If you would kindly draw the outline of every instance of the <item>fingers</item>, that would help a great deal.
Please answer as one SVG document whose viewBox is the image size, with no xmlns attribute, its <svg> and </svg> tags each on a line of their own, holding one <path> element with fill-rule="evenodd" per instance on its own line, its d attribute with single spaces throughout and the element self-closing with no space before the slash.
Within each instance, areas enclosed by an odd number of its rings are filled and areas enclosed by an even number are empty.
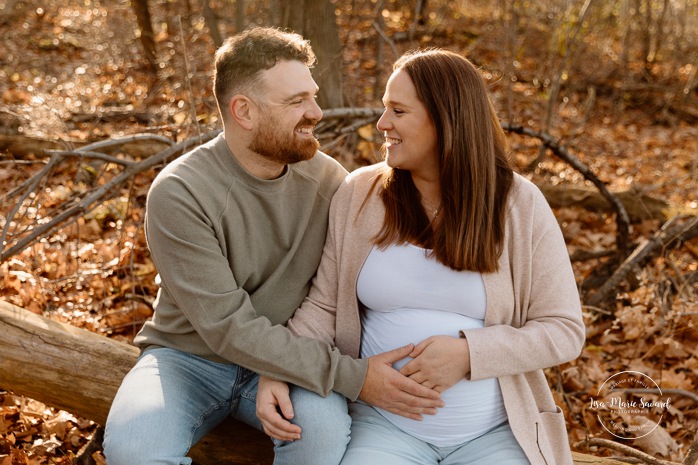
<svg viewBox="0 0 698 465">
<path fill-rule="evenodd" d="M 410 345 L 374 356 L 369 358 L 368 370 L 359 397 L 369 404 L 408 418 L 419 420 L 426 414 L 432 415 L 437 413 L 437 408 L 444 406 L 439 393 L 399 373 L 387 361 L 396 359 L 400 360 L 414 348 Z"/>
<path fill-rule="evenodd" d="M 291 423 L 284 418 L 274 409 L 274 413 L 268 412 L 264 415 L 264 418 L 260 417 L 263 427 L 265 433 L 271 437 L 285 441 L 293 441 L 301 438 L 301 428 L 298 426 Z"/>
<path fill-rule="evenodd" d="M 419 364 L 420 362 L 416 360 L 412 360 L 405 365 L 398 371 L 402 374 L 409 377 L 413 375 L 418 372 L 419 372 Z"/>
<path fill-rule="evenodd" d="M 256 413 L 262 424 L 265 433 L 274 438 L 285 441 L 292 441 L 300 438 L 301 428 L 287 421 L 295 416 L 290 398 L 288 384 L 261 376 L 259 380 L 256 407 Z"/>
<path fill-rule="evenodd" d="M 432 380 L 431 380 L 420 371 L 409 375 L 409 378 L 413 380 L 423 386 L 429 389 L 434 389 L 438 383 Z"/>
<path fill-rule="evenodd" d="M 292 419 L 294 417 L 294 413 L 292 403 L 288 395 L 284 396 L 277 396 L 277 400 L 279 405 L 279 409 L 284 418 L 288 419 Z"/>
<path fill-rule="evenodd" d="M 423 385 L 416 381 L 404 376 L 399 385 L 400 389 L 412 397 L 419 399 L 418 404 L 430 407 L 439 407 L 443 406 L 439 393 L 428 387 Z"/>
<path fill-rule="evenodd" d="M 414 344 L 410 344 L 375 356 L 375 358 L 388 365 L 391 365 L 396 362 L 406 357 L 411 353 L 414 348 Z"/>
<path fill-rule="evenodd" d="M 416 381 L 405 377 L 394 371 L 394 382 L 395 388 L 391 393 L 394 400 L 394 404 L 396 409 L 406 414 L 421 415 L 425 414 L 430 415 L 436 414 L 438 408 L 443 407 L 444 403 L 441 399 L 438 392 L 426 386 L 420 384 Z"/>
<path fill-rule="evenodd" d="M 421 342 L 415 346 L 413 350 L 408 355 L 409 357 L 414 358 L 418 357 L 426 348 L 432 342 L 432 338 L 430 337 Z"/>
<path fill-rule="evenodd" d="M 397 415 L 416 420 L 421 421 L 424 415 L 435 415 L 438 411 L 437 407 L 443 406 L 442 402 L 435 406 L 418 406 L 414 404 L 415 400 L 414 396 L 405 396 L 400 399 L 395 399 L 389 404 L 382 408 Z"/>
</svg>

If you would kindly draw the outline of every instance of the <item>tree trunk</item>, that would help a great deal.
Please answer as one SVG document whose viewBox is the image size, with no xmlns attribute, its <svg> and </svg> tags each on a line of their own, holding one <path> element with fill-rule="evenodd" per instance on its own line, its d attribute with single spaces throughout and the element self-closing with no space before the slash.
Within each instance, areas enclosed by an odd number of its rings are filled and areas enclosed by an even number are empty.
<svg viewBox="0 0 698 465">
<path fill-rule="evenodd" d="M 139 350 L 128 344 L 104 337 L 92 332 L 40 316 L 0 300 L 0 387 L 104 425 L 113 398 L 123 378 L 136 361 Z M 273 460 L 273 448 L 270 439 L 260 432 L 239 422 L 229 419 L 220 425 L 193 448 L 190 455 L 197 465 L 211 465 L 224 463 L 232 465 L 271 465 Z M 574 465 L 622 465 L 621 462 L 573 452 Z"/>
<path fill-rule="evenodd" d="M 152 71 L 157 70 L 156 55 L 156 48 L 155 37 L 151 17 L 147 0 L 134 0 L 132 3 L 133 8 L 136 15 L 140 33 L 140 40 L 143 47 L 145 56 Z"/>
<path fill-rule="evenodd" d="M 314 77 L 319 87 L 318 104 L 323 108 L 335 108 L 342 107 L 344 102 L 342 90 L 342 74 L 341 57 L 342 49 L 339 38 L 334 5 L 328 0 L 281 0 L 282 26 L 290 29 L 304 36 L 304 38 L 310 41 L 318 61 L 313 71 Z"/>
<path fill-rule="evenodd" d="M 223 41 L 218 25 L 218 17 L 215 11 L 211 8 L 209 0 L 203 0 L 202 5 L 203 10 L 202 14 L 206 23 L 209 28 L 211 35 L 213 41 L 216 48 L 220 47 L 222 45 Z"/>
</svg>

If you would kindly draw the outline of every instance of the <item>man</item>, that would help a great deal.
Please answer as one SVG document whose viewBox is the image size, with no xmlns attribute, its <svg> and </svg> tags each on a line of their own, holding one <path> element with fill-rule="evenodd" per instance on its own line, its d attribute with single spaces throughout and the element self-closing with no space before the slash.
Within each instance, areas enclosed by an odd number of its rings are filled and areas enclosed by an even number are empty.
<svg viewBox="0 0 698 465">
<path fill-rule="evenodd" d="M 293 421 L 301 428 L 302 440 L 275 441 L 275 464 L 329 465 L 339 463 L 348 441 L 349 423 L 345 397 L 377 404 L 401 402 L 410 413 L 429 413 L 439 402 L 437 394 L 402 376 L 390 367 L 391 362 L 407 355 L 404 351 L 384 354 L 370 363 L 340 354 L 325 343 L 295 336 L 284 326 L 305 296 L 322 254 L 330 199 L 347 173 L 336 161 L 318 151 L 319 144 L 312 132 L 323 113 L 314 101 L 318 90 L 309 70 L 316 59 L 309 44 L 298 35 L 271 28 L 253 28 L 227 41 L 216 53 L 214 90 L 224 127 L 223 135 L 172 162 L 156 178 L 147 197 L 145 228 L 149 249 L 162 281 L 152 321 L 147 322 L 134 341 L 142 350 L 141 357 L 123 382 L 111 408 L 105 431 L 105 455 L 109 464 L 191 464 L 185 455 L 193 445 L 228 415 L 261 429 L 255 414 L 255 397 L 260 373 L 295 384 L 290 396 L 294 406 Z"/>
</svg>

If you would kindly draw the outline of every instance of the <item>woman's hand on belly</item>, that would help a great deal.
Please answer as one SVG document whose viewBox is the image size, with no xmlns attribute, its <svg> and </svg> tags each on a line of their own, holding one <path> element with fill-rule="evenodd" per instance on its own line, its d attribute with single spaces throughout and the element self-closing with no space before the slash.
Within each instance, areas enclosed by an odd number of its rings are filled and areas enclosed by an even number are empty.
<svg viewBox="0 0 698 465">
<path fill-rule="evenodd" d="M 398 371 L 406 376 L 427 387 L 442 392 L 459 382 L 470 372 L 470 354 L 467 339 L 448 336 L 432 336 L 419 343 L 408 356 L 414 358 Z"/>
</svg>

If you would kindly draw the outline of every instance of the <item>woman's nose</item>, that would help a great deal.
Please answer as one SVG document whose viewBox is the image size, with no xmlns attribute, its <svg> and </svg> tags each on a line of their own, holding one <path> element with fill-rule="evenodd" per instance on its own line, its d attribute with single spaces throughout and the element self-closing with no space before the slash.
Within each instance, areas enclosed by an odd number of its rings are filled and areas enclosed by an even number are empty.
<svg viewBox="0 0 698 465">
<path fill-rule="evenodd" d="M 387 117 L 386 116 L 386 112 L 384 112 L 379 119 L 376 125 L 377 129 L 382 132 L 387 131 L 390 127 L 390 125 Z"/>
</svg>

